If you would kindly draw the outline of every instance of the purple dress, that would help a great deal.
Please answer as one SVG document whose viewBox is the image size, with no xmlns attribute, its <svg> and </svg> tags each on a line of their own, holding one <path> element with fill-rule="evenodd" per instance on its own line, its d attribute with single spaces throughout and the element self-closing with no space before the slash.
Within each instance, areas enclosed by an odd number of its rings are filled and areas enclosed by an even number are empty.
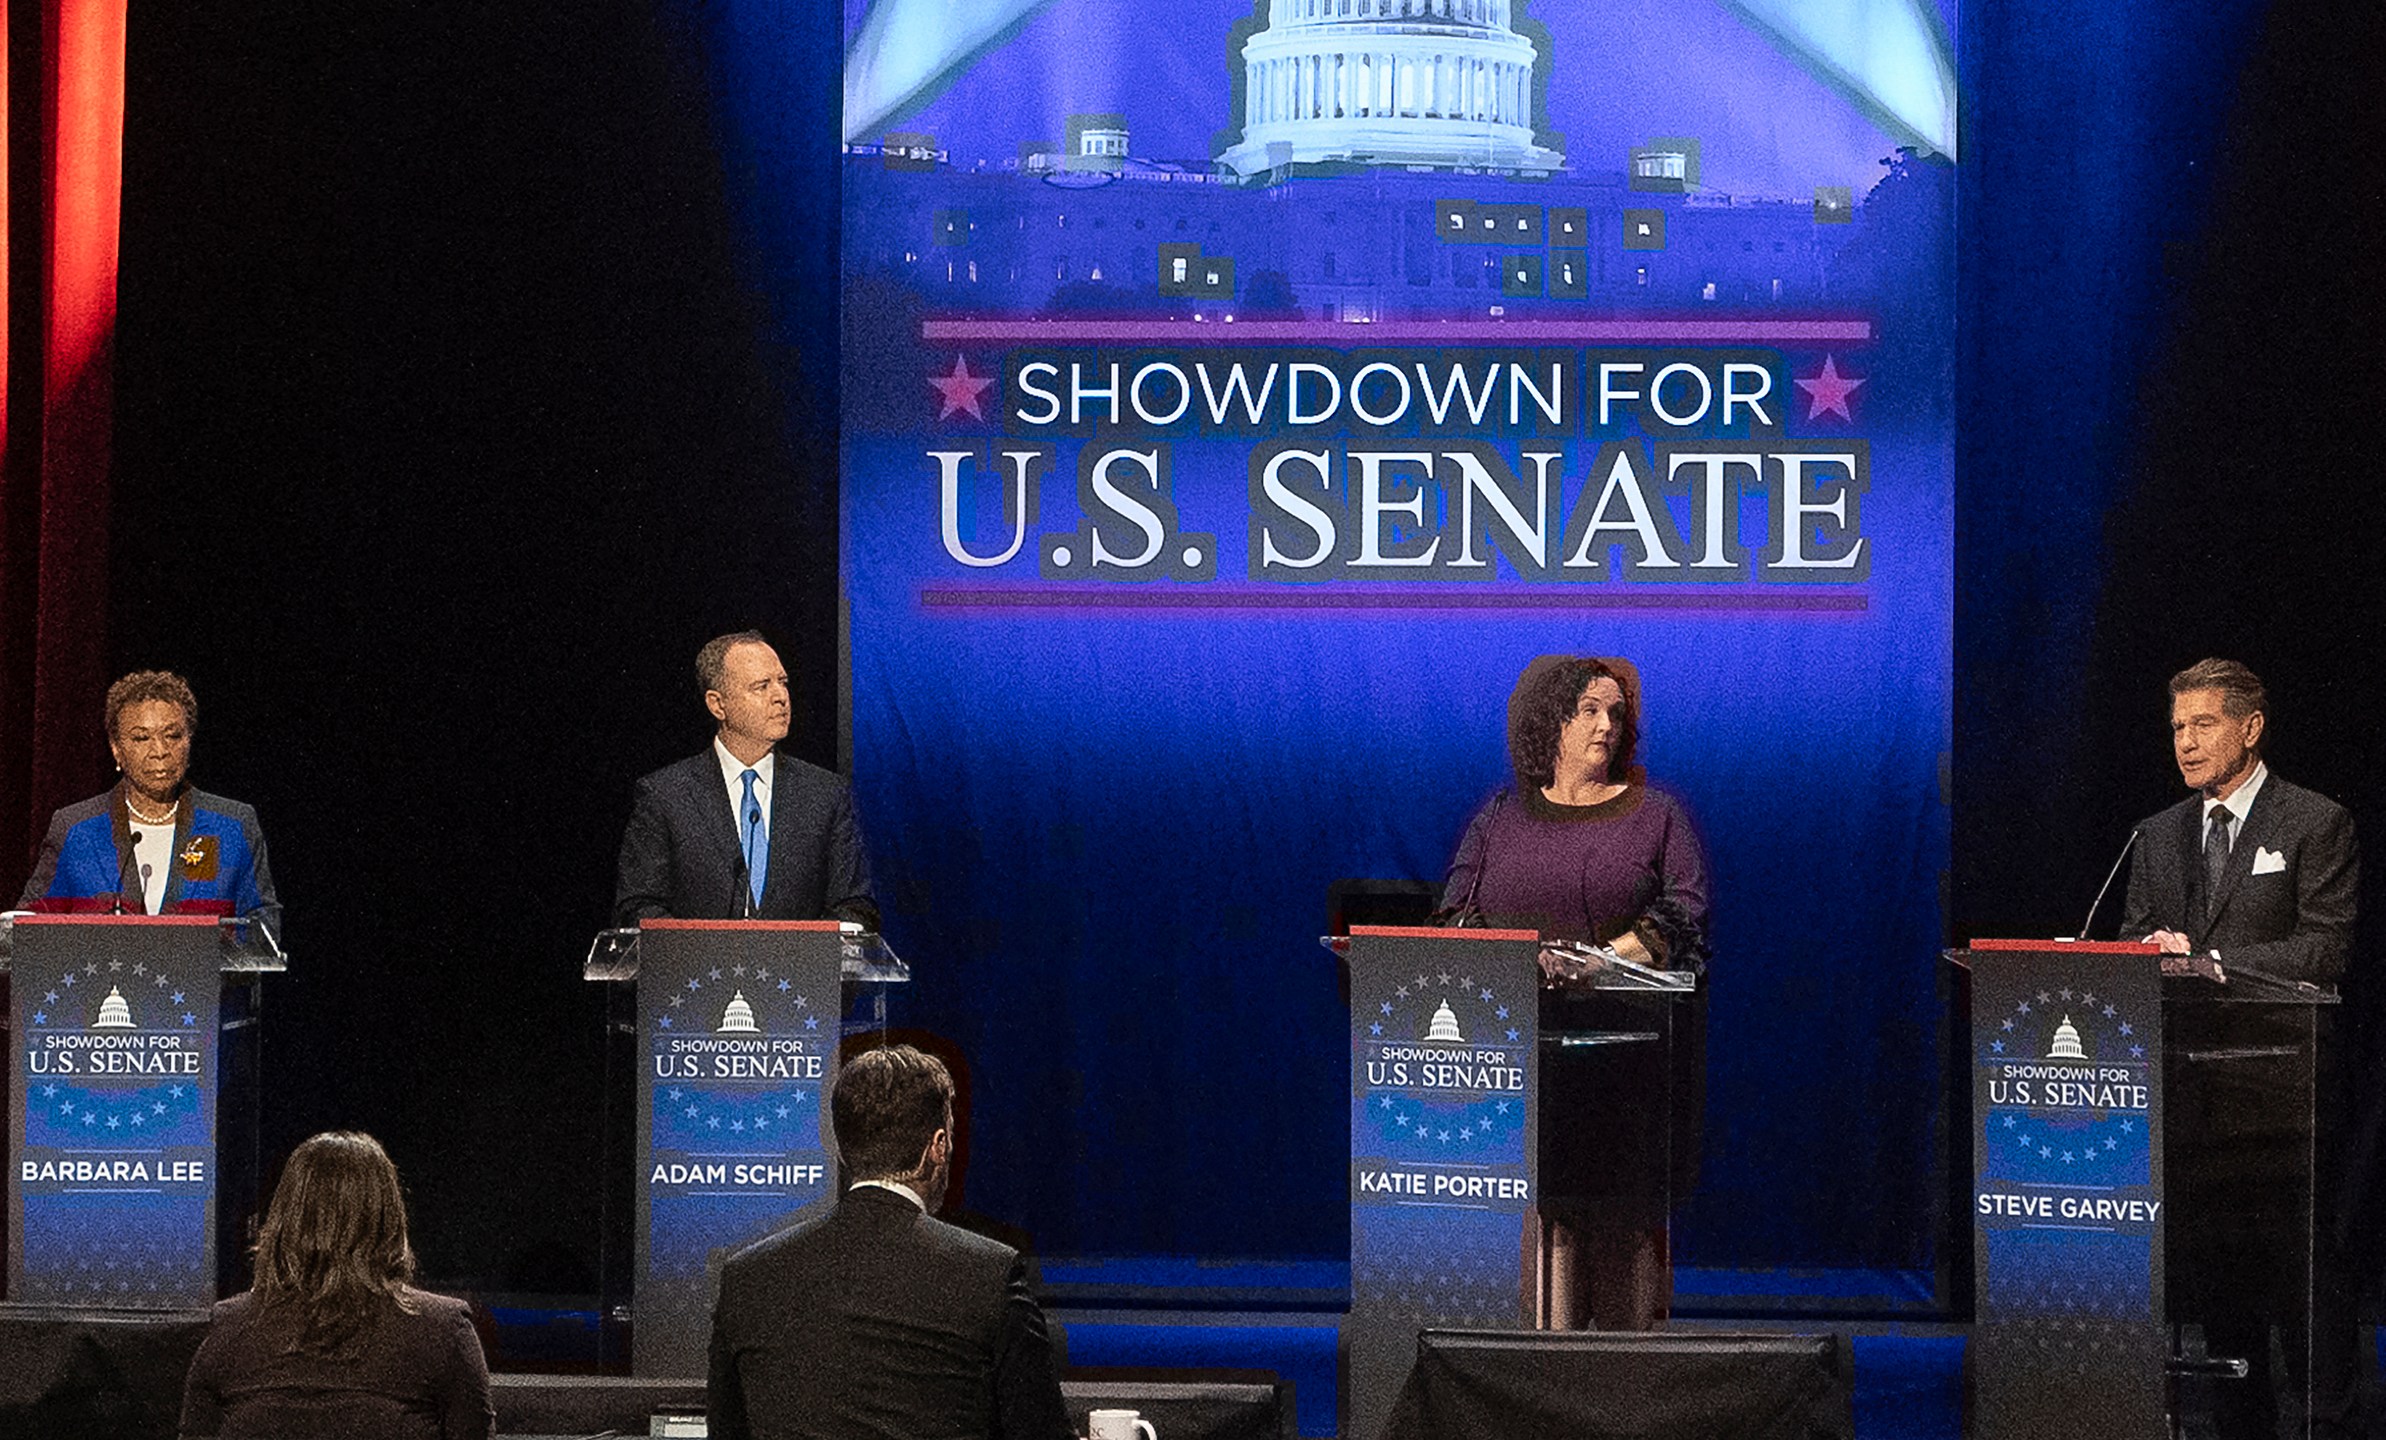
<svg viewBox="0 0 2386 1440">
<path fill-rule="evenodd" d="M 1644 994 L 1543 992 L 1539 1183 L 1542 1207 L 1582 1223 L 1661 1226 L 1670 1202 L 1695 1184 L 1704 1094 L 1704 986 L 1689 1000 Z M 1609 941 L 1636 932 L 1663 966 L 1705 973 L 1708 881 L 1701 846 L 1680 803 L 1665 793 L 1636 782 L 1611 800 L 1590 806 L 1560 806 L 1531 788 L 1502 790 L 1475 815 L 1462 839 L 1443 890 L 1444 909 L 1499 925 L 1538 929 L 1545 937 Z M 1548 1038 L 1560 1031 L 1665 1034 L 1667 1042 L 1557 1049 Z"/>
<path fill-rule="evenodd" d="M 1480 913 L 1493 923 L 1539 929 L 1546 937 L 1609 941 L 1638 928 L 1665 965 L 1703 971 L 1708 904 L 1705 866 L 1699 843 L 1678 800 L 1637 782 L 1609 801 L 1589 806 L 1557 805 L 1533 789 L 1502 789 L 1472 819 L 1450 867 L 1443 891 L 1445 906 Z"/>
</svg>

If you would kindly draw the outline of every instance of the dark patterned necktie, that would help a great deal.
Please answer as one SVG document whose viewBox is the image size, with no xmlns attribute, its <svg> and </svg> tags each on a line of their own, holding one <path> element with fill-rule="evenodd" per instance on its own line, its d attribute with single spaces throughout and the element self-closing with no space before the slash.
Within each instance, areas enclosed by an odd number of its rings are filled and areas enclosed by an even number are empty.
<svg viewBox="0 0 2386 1440">
<path fill-rule="evenodd" d="M 2210 813 L 2204 847 L 2204 882 L 2203 909 L 2208 921 L 2217 909 L 2219 893 L 2224 880 L 2231 848 L 2230 826 L 2231 814 L 2225 806 L 2215 806 Z"/>
</svg>

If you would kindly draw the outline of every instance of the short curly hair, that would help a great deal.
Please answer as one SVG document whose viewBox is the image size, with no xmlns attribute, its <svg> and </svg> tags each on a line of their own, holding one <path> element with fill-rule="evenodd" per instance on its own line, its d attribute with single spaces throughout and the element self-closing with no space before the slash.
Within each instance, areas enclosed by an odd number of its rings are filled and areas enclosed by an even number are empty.
<svg viewBox="0 0 2386 1440">
<path fill-rule="evenodd" d="M 1509 746 L 1511 762 L 1520 783 L 1537 788 L 1553 783 L 1560 735 L 1591 683 L 1600 678 L 1613 679 L 1624 698 L 1609 769 L 1611 779 L 1628 775 L 1641 733 L 1636 679 L 1618 664 L 1595 657 L 1557 657 L 1535 662 L 1525 670 L 1511 699 Z"/>
<path fill-rule="evenodd" d="M 104 720 L 106 737 L 114 741 L 124 711 L 137 704 L 154 701 L 173 704 L 182 711 L 186 731 L 196 733 L 197 709 L 195 695 L 187 681 L 171 671 L 133 671 L 111 685 L 105 697 Z"/>
</svg>

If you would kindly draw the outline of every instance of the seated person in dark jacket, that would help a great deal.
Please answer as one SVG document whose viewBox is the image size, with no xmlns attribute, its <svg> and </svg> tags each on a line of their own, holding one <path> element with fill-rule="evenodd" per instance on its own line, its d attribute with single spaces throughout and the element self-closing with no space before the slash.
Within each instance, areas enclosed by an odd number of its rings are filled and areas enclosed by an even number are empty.
<svg viewBox="0 0 2386 1440">
<path fill-rule="evenodd" d="M 708 1423 L 712 1440 L 866 1440 L 1068 1440 L 1072 1433 L 1059 1389 L 1043 1315 L 1029 1291 L 1019 1251 L 933 1218 L 946 1187 L 952 1148 L 952 1080 L 941 1062 L 907 1045 L 864 1051 L 841 1069 L 831 1099 L 832 1126 L 845 1169 L 856 1181 L 830 1211 L 740 1251 L 724 1267 L 711 1335 Z"/>
<path fill-rule="evenodd" d="M 187 1377 L 180 1430 L 183 1439 L 268 1440 L 301 1436 L 343 1440 L 487 1440 L 495 1426 L 485 1357 L 465 1303 L 411 1288 L 414 1263 L 397 1171 L 379 1143 L 360 1132 L 316 1134 L 292 1152 L 257 1240 L 254 1289 L 219 1304 Z"/>
</svg>

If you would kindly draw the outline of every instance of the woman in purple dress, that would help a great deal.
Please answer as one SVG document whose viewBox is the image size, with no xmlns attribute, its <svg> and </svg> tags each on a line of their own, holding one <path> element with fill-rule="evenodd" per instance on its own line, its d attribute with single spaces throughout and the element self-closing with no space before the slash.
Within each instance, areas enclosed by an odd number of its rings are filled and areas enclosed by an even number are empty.
<svg viewBox="0 0 2386 1440">
<path fill-rule="evenodd" d="M 1444 885 L 1444 917 L 1456 924 L 1492 923 L 1540 930 L 1544 938 L 1592 941 L 1640 964 L 1704 974 L 1707 956 L 1707 879 L 1699 841 L 1680 802 L 1650 785 L 1634 760 L 1642 718 L 1637 670 L 1621 659 L 1549 656 L 1528 666 L 1509 702 L 1509 751 L 1516 777 L 1476 813 L 1463 836 Z M 1540 1114 L 1540 1201 L 1527 1226 L 1527 1278 L 1544 1324 L 1552 1328 L 1648 1329 L 1662 1323 L 1670 1304 L 1669 1195 L 1684 1190 L 1695 1175 L 1698 1113 L 1703 1103 L 1703 993 L 1692 1001 L 1591 991 L 1544 955 L 1543 1035 L 1567 1031 L 1650 1032 L 1649 1005 L 1673 1006 L 1672 1043 L 1544 1052 Z"/>
</svg>

